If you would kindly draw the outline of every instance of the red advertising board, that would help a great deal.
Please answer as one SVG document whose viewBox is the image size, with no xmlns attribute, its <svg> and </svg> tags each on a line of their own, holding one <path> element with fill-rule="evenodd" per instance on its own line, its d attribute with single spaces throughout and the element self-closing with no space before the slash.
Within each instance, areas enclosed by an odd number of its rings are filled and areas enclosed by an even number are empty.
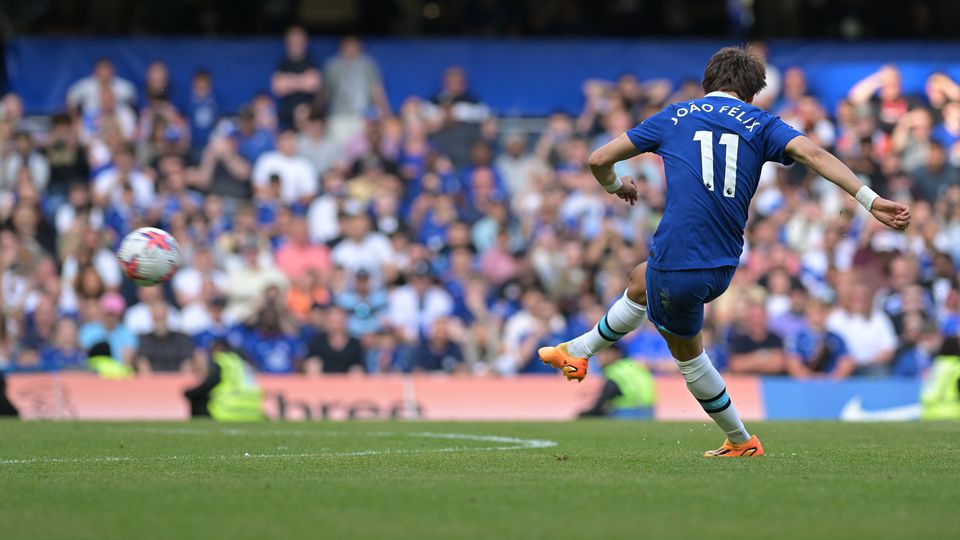
<svg viewBox="0 0 960 540">
<path fill-rule="evenodd" d="M 418 418 L 437 420 L 563 420 L 575 418 L 578 412 L 590 406 L 600 389 L 602 378 L 589 378 L 580 385 L 552 376 L 488 377 L 465 377 L 441 375 L 333 376 L 263 376 L 258 377 L 265 394 L 264 406 L 269 418 L 295 420 L 321 419 Z M 8 377 L 8 394 L 25 419 L 142 420 L 168 420 L 187 419 L 189 412 L 183 391 L 197 382 L 194 378 L 184 375 L 157 375 L 119 380 L 103 379 L 88 373 L 16 374 Z M 672 377 L 657 379 L 658 398 L 654 416 L 663 419 L 707 419 L 698 404 L 688 393 L 682 379 Z M 738 408 L 745 419 L 758 419 L 764 416 L 757 379 L 732 377 L 727 381 Z"/>
</svg>

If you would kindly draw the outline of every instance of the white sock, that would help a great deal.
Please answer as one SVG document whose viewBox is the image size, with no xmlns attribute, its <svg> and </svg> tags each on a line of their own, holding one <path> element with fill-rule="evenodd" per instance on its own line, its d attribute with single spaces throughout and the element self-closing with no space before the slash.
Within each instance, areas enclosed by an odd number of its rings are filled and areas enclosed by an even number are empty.
<svg viewBox="0 0 960 540">
<path fill-rule="evenodd" d="M 628 298 L 626 291 L 623 296 L 614 303 L 593 329 L 569 342 L 568 347 L 568 353 L 575 357 L 587 358 L 608 347 L 643 324 L 646 318 L 646 308 Z"/>
<path fill-rule="evenodd" d="M 689 390 L 708 414 L 727 435 L 728 439 L 735 444 L 747 441 L 750 437 L 738 415 L 726 391 L 725 383 L 722 377 L 711 362 L 705 350 L 701 355 L 691 360 L 683 362 L 676 361 L 681 373 L 686 381 Z"/>
</svg>

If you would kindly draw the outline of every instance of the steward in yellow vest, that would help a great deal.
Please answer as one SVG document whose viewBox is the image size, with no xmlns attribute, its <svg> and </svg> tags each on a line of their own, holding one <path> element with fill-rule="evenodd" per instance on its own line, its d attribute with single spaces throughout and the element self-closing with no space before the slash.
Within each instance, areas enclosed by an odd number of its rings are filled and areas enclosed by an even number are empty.
<svg viewBox="0 0 960 540">
<path fill-rule="evenodd" d="M 921 393 L 922 412 L 921 419 L 926 420 L 960 420 L 960 340 L 956 336 L 945 339 L 939 353 L 934 358 L 931 368 L 927 374 Z"/>
<path fill-rule="evenodd" d="M 196 387 L 186 391 L 185 395 L 190 403 L 192 417 L 209 416 L 218 421 L 252 422 L 265 420 L 262 404 L 262 391 L 257 383 L 253 369 L 240 355 L 221 345 L 215 344 L 212 351 L 212 359 L 206 379 Z"/>
<path fill-rule="evenodd" d="M 652 418 L 652 410 L 656 396 L 654 379 L 649 370 L 642 363 L 622 357 L 621 351 L 614 345 L 598 353 L 597 357 L 606 379 L 605 384 L 593 407 L 581 413 L 580 417 L 599 416 L 611 416 L 628 418 Z"/>
<path fill-rule="evenodd" d="M 112 356 L 109 344 L 105 342 L 101 342 L 92 346 L 88 352 L 87 367 L 101 377 L 109 379 L 121 379 L 133 376 L 134 372 L 131 367 L 116 359 Z"/>
</svg>

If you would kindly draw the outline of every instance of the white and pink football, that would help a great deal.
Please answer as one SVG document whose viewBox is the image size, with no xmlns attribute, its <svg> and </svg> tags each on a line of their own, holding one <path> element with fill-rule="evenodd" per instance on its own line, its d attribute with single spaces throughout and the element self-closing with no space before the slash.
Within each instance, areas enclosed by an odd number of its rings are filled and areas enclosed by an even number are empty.
<svg viewBox="0 0 960 540">
<path fill-rule="evenodd" d="M 135 230 L 127 235 L 120 244 L 117 255 L 123 271 L 127 278 L 142 286 L 150 286 L 165 282 L 172 278 L 181 265 L 181 255 L 179 247 L 172 235 L 161 229 L 149 227 L 144 227 Z"/>
</svg>

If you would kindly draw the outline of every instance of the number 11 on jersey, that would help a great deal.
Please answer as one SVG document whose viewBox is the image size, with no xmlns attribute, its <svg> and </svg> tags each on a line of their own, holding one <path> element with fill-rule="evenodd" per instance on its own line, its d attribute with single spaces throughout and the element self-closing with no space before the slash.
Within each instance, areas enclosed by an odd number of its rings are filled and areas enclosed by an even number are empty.
<svg viewBox="0 0 960 540">
<path fill-rule="evenodd" d="M 735 197 L 737 169 L 737 161 L 739 141 L 739 136 L 731 133 L 723 133 L 719 139 L 719 143 L 726 147 L 725 156 L 725 165 L 723 195 L 729 198 Z M 713 133 L 709 131 L 696 131 L 692 140 L 700 141 L 702 162 L 702 176 L 704 184 L 710 191 L 714 191 L 714 172 L 713 163 L 714 159 L 713 146 Z"/>
</svg>

